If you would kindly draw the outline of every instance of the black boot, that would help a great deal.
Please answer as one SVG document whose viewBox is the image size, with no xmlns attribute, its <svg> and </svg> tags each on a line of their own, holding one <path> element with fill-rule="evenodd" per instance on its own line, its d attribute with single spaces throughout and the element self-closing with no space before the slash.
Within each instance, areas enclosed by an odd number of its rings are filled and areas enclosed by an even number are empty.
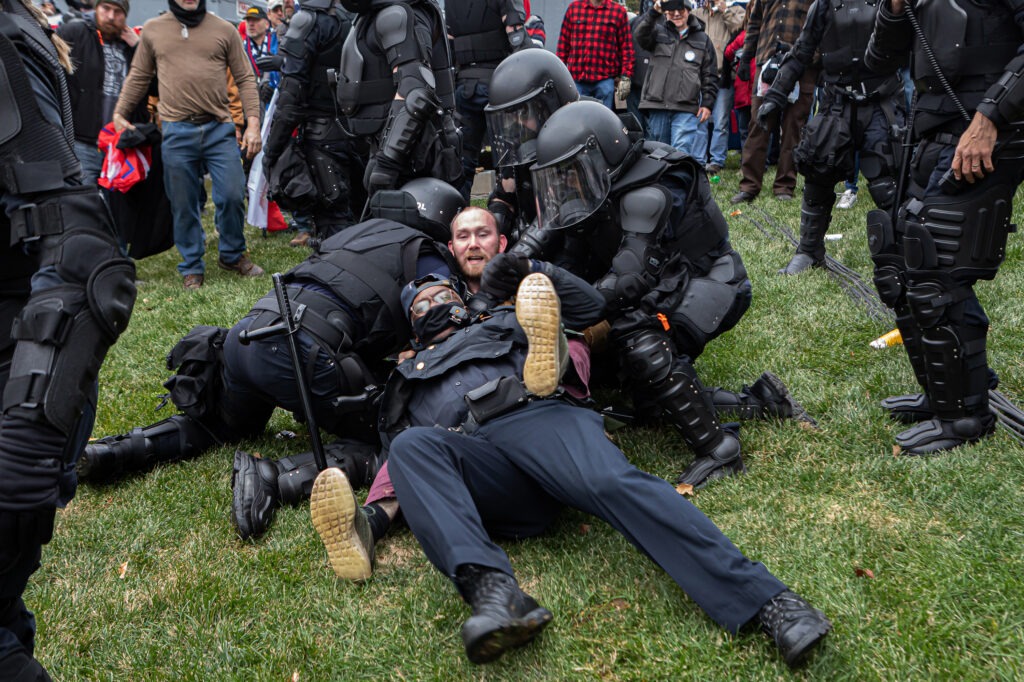
<svg viewBox="0 0 1024 682">
<path fill-rule="evenodd" d="M 234 458 L 232 478 L 232 519 L 241 540 L 258 537 L 265 533 L 273 519 L 276 509 L 280 504 L 280 493 L 278 487 L 278 479 L 281 474 L 277 463 L 268 459 L 257 458 L 241 450 L 236 450 Z"/>
<path fill-rule="evenodd" d="M 818 646 L 831 629 L 831 623 L 822 612 L 814 608 L 805 600 L 795 593 L 787 589 L 766 602 L 759 611 L 757 617 L 762 628 L 774 641 L 787 664 L 792 667 L 798 666 L 814 648 Z"/>
<path fill-rule="evenodd" d="M 812 267 L 820 267 L 824 265 L 826 252 L 824 239 L 831 221 L 831 212 L 835 197 L 833 189 L 806 183 L 801 209 L 800 240 L 795 254 L 787 266 L 777 272 L 781 275 L 794 275 L 802 273 Z"/>
<path fill-rule="evenodd" d="M 469 564 L 457 567 L 456 581 L 464 598 L 472 607 L 473 615 L 465 621 L 462 627 L 462 636 L 468 658 L 472 663 L 481 664 L 496 660 L 508 650 L 523 646 L 533 640 L 552 619 L 552 614 L 520 589 L 515 578 L 495 569 Z"/>
<path fill-rule="evenodd" d="M 210 448 L 221 443 L 211 432 L 197 421 L 185 415 L 175 415 L 169 418 L 145 427 L 134 429 L 127 434 L 105 437 L 87 445 L 78 463 L 78 475 L 80 479 L 95 482 L 109 481 L 130 473 L 150 470 L 159 463 L 177 461 L 193 458 Z"/>
<path fill-rule="evenodd" d="M 711 401 L 719 418 L 750 419 L 791 419 L 817 426 L 816 422 L 790 393 L 780 378 L 771 372 L 765 372 L 750 387 L 744 386 L 738 394 L 719 388 L 711 389 Z"/>
<path fill-rule="evenodd" d="M 902 423 L 912 424 L 931 419 L 935 416 L 926 395 L 922 393 L 914 393 L 887 397 L 881 401 L 881 407 L 889 412 L 890 418 Z"/>
</svg>

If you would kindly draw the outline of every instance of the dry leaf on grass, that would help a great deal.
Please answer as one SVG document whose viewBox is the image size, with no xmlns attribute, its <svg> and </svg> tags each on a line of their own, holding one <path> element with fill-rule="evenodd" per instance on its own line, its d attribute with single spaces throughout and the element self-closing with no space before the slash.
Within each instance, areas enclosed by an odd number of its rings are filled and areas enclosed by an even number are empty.
<svg viewBox="0 0 1024 682">
<path fill-rule="evenodd" d="M 742 211 L 738 209 L 736 209 L 729 213 L 730 217 L 735 217 L 741 215 L 742 215 Z"/>
<path fill-rule="evenodd" d="M 125 578 L 129 563 L 129 561 L 126 561 L 119 565 L 119 572 L 118 577 L 122 580 Z"/>
<path fill-rule="evenodd" d="M 902 449 L 899 445 L 895 444 L 892 447 L 892 453 L 894 457 L 899 456 L 902 451 Z"/>
<path fill-rule="evenodd" d="M 296 671 L 293 671 L 292 678 L 292 682 L 299 682 L 300 676 L 299 677 L 299 673 L 296 669 Z"/>
<path fill-rule="evenodd" d="M 578 533 L 581 535 L 587 535 L 591 529 L 591 524 L 581 523 L 578 529 Z"/>
<path fill-rule="evenodd" d="M 694 489 L 692 485 L 684 483 L 679 483 L 675 488 L 678 493 L 685 496 L 694 496 Z"/>
<path fill-rule="evenodd" d="M 874 579 L 875 575 L 871 569 L 866 569 L 858 567 L 855 567 L 855 575 L 858 577 L 865 577 L 870 579 Z"/>
</svg>

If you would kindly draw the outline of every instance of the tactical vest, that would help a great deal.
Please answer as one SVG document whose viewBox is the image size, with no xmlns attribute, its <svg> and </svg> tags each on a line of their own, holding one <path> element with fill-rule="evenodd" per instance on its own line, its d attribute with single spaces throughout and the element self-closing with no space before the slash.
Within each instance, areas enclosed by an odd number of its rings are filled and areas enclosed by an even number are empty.
<svg viewBox="0 0 1024 682">
<path fill-rule="evenodd" d="M 81 168 L 73 148 L 74 136 L 69 96 L 63 71 L 52 43 L 34 18 L 18 0 L 3 0 L 0 16 L 0 187 L 12 194 L 30 195 L 59 190 L 70 184 L 78 184 Z M 51 81 L 51 90 L 57 97 L 61 112 L 62 126 L 58 126 L 43 117 L 22 59 L 30 59 L 35 70 L 43 74 Z"/>
<path fill-rule="evenodd" d="M 819 44 L 825 81 L 847 85 L 857 84 L 866 75 L 863 63 L 863 57 L 873 30 L 878 7 L 877 0 L 830 0 L 832 19 Z"/>
<path fill-rule="evenodd" d="M 463 67 L 473 64 L 491 63 L 495 65 L 511 53 L 511 49 L 500 10 L 495 0 L 467 0 L 458 7 L 458 11 L 449 12 L 446 17 L 448 34 L 452 36 L 452 54 L 454 66 Z"/>
<path fill-rule="evenodd" d="M 324 241 L 318 252 L 288 272 L 283 278 L 287 284 L 316 283 L 330 290 L 365 328 L 365 337 L 354 340 L 353 351 L 372 350 L 378 358 L 402 347 L 411 336 L 411 329 L 400 302 L 401 289 L 416 277 L 416 263 L 422 251 L 434 251 L 445 257 L 442 249 L 420 231 L 392 221 L 372 219 L 343 230 Z M 255 307 L 262 310 L 264 301 L 271 298 L 276 309 L 276 300 L 272 291 Z"/>
<path fill-rule="evenodd" d="M 387 121 L 396 92 L 396 85 L 386 55 L 377 49 L 378 42 L 374 26 L 376 12 L 359 15 L 342 48 L 339 77 L 336 94 L 338 106 L 347 118 L 347 128 L 354 135 L 376 135 Z M 454 80 L 443 16 L 439 7 L 431 0 L 419 0 L 409 4 L 417 10 L 429 12 L 435 29 L 431 54 L 431 68 L 435 82 L 435 93 L 445 110 L 454 111 Z"/>
<path fill-rule="evenodd" d="M 1002 76 L 1006 66 L 1016 55 L 1018 48 L 1024 39 L 1007 4 L 998 0 L 929 0 L 916 5 L 917 17 L 941 71 L 967 111 L 973 112 L 990 86 Z M 913 75 L 919 91 L 918 110 L 955 119 L 959 115 L 935 73 L 930 58 L 920 40 L 914 40 Z"/>
<path fill-rule="evenodd" d="M 693 180 L 680 223 L 671 226 L 671 234 L 667 243 L 663 240 L 661 246 L 668 252 L 679 252 L 691 262 L 696 262 L 728 237 L 728 224 L 713 197 L 707 175 L 694 159 L 666 144 L 648 141 L 644 144 L 642 156 L 612 184 L 611 194 L 613 198 L 630 190 L 654 184 L 667 175 L 688 170 Z"/>
</svg>

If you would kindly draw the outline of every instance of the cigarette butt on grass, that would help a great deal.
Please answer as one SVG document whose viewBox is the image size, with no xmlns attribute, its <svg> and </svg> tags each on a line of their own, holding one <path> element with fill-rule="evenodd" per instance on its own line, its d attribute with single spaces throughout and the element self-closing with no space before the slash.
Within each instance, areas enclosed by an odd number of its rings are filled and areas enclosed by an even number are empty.
<svg viewBox="0 0 1024 682">
<path fill-rule="evenodd" d="M 870 346 L 876 349 L 880 349 L 896 345 L 902 345 L 902 337 L 899 329 L 897 328 L 885 334 L 870 342 Z"/>
</svg>

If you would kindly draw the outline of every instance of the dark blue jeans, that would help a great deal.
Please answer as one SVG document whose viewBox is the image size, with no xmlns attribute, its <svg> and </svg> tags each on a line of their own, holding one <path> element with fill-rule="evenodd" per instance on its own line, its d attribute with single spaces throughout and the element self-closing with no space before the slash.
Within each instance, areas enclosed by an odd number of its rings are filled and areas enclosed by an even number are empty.
<svg viewBox="0 0 1024 682">
<path fill-rule="evenodd" d="M 456 88 L 456 108 L 459 115 L 463 137 L 462 144 L 463 181 L 459 189 L 465 199 L 469 200 L 480 152 L 484 141 L 484 137 L 488 132 L 484 110 L 489 101 L 489 85 L 476 79 L 464 82 L 460 81 Z"/>
<path fill-rule="evenodd" d="M 591 97 L 600 101 L 606 106 L 614 111 L 615 78 L 610 78 L 592 83 L 587 83 L 576 81 L 577 88 L 581 97 Z"/>
</svg>

